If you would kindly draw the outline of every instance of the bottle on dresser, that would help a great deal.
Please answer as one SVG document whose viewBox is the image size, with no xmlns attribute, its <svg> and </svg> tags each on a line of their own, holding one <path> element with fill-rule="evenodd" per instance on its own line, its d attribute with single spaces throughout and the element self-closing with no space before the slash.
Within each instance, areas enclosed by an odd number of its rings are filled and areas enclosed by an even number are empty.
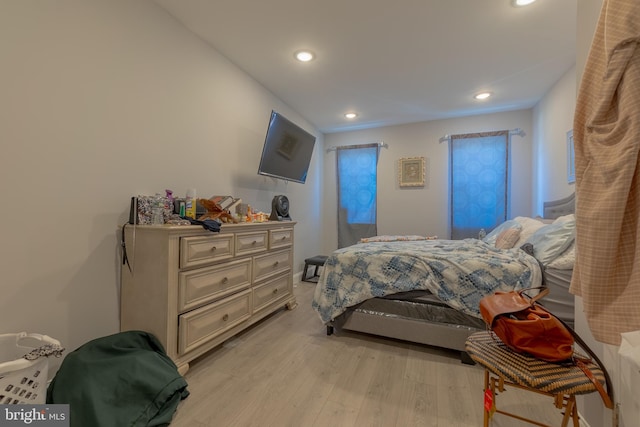
<svg viewBox="0 0 640 427">
<path fill-rule="evenodd" d="M 186 194 L 185 203 L 185 215 L 195 220 L 196 216 L 196 203 L 197 205 L 196 190 L 194 189 L 188 189 Z"/>
</svg>

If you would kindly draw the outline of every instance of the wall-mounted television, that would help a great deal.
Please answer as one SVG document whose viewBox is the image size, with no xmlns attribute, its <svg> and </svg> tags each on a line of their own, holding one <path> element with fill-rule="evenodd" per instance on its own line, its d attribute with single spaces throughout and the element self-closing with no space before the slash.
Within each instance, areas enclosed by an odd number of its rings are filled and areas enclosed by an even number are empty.
<svg viewBox="0 0 640 427">
<path fill-rule="evenodd" d="M 277 112 L 272 111 L 263 148 L 258 174 L 300 183 L 305 183 L 315 143 L 316 137 L 301 128 Z"/>
</svg>

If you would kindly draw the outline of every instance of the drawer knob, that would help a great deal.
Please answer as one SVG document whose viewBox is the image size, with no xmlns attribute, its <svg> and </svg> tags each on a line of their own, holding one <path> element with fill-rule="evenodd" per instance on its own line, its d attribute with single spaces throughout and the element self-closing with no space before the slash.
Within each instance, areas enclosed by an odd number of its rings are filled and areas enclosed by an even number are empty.
<svg viewBox="0 0 640 427">
<path fill-rule="evenodd" d="M 276 288 L 273 290 L 273 294 L 277 294 L 278 290 L 278 288 Z"/>
<path fill-rule="evenodd" d="M 211 249 L 212 252 L 217 250 L 217 247 L 215 246 L 214 245 Z"/>
<path fill-rule="evenodd" d="M 256 245 L 257 243 L 258 242 L 254 240 L 252 243 L 252 245 Z"/>
<path fill-rule="evenodd" d="M 275 267 L 277 267 L 279 265 L 279 261 L 275 261 L 273 265 Z"/>
<path fill-rule="evenodd" d="M 287 238 L 288 237 L 284 236 L 280 239 L 283 241 L 287 239 Z"/>
<path fill-rule="evenodd" d="M 222 284 L 224 284 L 228 283 L 229 280 L 228 277 L 224 277 L 221 281 Z"/>
<path fill-rule="evenodd" d="M 222 320 L 226 322 L 229 318 L 229 316 L 230 315 L 226 314 L 222 317 Z"/>
</svg>

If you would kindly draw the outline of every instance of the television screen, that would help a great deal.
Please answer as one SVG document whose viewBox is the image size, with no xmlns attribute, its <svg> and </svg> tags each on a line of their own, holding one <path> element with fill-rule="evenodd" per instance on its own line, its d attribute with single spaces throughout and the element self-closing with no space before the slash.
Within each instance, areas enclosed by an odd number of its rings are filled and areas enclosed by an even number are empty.
<svg viewBox="0 0 640 427">
<path fill-rule="evenodd" d="M 316 138 L 275 111 L 272 111 L 263 148 L 258 174 L 301 183 L 305 183 Z"/>
</svg>

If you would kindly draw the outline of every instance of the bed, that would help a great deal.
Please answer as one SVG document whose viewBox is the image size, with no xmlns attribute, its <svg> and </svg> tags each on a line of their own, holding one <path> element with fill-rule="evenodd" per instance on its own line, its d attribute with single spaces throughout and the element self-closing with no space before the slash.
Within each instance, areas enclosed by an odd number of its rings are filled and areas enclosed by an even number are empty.
<svg viewBox="0 0 640 427">
<path fill-rule="evenodd" d="M 434 239 L 424 236 L 375 236 L 350 247 L 339 249 L 329 256 L 316 285 L 312 306 L 326 326 L 328 335 L 344 329 L 459 351 L 462 362 L 473 363 L 464 350 L 466 337 L 486 327 L 478 311 L 479 299 L 490 293 L 545 285 L 550 289 L 550 294 L 541 301 L 549 310 L 568 323 L 574 324 L 574 297 L 568 291 L 575 257 L 575 201 L 572 195 L 564 199 L 544 203 L 543 218 L 517 217 L 500 225 L 482 239 L 446 240 Z"/>
</svg>

